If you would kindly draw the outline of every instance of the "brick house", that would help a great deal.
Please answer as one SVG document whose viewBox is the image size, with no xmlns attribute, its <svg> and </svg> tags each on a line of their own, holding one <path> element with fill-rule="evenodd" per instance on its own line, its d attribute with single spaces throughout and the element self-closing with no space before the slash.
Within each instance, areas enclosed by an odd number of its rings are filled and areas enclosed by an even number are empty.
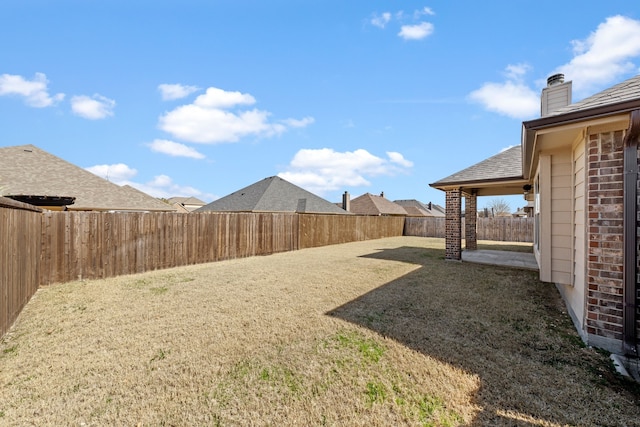
<svg viewBox="0 0 640 427">
<path fill-rule="evenodd" d="M 446 192 L 446 259 L 460 261 L 462 232 L 460 228 L 461 198 L 465 198 L 465 212 L 475 212 L 477 196 L 505 194 L 524 194 L 526 198 L 533 201 L 535 222 L 534 251 L 542 281 L 555 283 L 563 298 L 576 328 L 586 343 L 615 353 L 636 356 L 640 327 L 639 295 L 640 235 L 637 224 L 640 219 L 639 177 L 640 141 L 640 76 L 634 77 L 579 102 L 571 104 L 571 82 L 565 82 L 562 74 L 548 78 L 548 86 L 542 91 L 541 118 L 522 122 L 522 144 L 430 185 Z M 467 250 L 476 250 L 475 215 L 467 215 L 465 234 Z"/>
</svg>

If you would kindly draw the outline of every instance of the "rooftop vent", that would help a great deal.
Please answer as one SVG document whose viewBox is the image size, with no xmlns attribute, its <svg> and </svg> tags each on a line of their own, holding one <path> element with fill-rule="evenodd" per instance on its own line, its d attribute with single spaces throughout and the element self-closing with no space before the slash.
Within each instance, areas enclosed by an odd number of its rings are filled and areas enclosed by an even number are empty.
<svg viewBox="0 0 640 427">
<path fill-rule="evenodd" d="M 548 87 L 564 83 L 564 74 L 560 73 L 551 76 L 547 78 L 547 85 Z"/>
<path fill-rule="evenodd" d="M 558 110 L 571 104 L 572 100 L 572 81 L 564 82 L 564 74 L 559 73 L 550 76 L 547 80 L 547 87 L 542 89 L 541 100 L 541 117 L 552 115 Z"/>
</svg>

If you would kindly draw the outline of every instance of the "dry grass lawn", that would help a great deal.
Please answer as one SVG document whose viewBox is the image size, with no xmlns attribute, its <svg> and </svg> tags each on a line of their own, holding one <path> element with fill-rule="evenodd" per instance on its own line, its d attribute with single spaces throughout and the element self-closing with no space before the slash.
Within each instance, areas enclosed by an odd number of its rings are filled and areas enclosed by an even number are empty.
<svg viewBox="0 0 640 427">
<path fill-rule="evenodd" d="M 429 426 L 487 425 L 524 426 L 628 426 L 640 424 L 640 398 L 636 386 L 615 375 L 607 355 L 581 345 L 554 286 L 536 281 L 536 272 L 444 261 L 443 239 L 401 237 L 354 243 L 147 273 L 105 280 L 67 283 L 39 290 L 11 330 L 0 342 L 0 425 L 75 426 L 233 426 L 237 425 L 274 426 L 379 426 L 402 425 Z"/>
</svg>

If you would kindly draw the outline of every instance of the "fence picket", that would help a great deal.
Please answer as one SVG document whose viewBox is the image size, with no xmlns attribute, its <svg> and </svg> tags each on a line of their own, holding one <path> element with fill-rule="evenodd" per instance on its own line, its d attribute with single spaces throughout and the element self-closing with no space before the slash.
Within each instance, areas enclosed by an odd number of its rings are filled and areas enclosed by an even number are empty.
<svg viewBox="0 0 640 427">
<path fill-rule="evenodd" d="M 441 218 L 417 218 L 341 215 L 325 215 L 282 213 L 194 213 L 188 214 L 164 213 L 43 212 L 21 209 L 0 204 L 0 235 L 4 236 L 0 249 L 0 337 L 4 334 L 39 286 L 82 279 L 96 279 L 171 267 L 276 253 L 320 246 L 403 235 L 444 237 L 445 220 Z M 480 218 L 477 224 L 478 240 L 491 240 L 531 241 L 533 233 L 532 219 L 501 219 L 497 221 Z"/>
</svg>

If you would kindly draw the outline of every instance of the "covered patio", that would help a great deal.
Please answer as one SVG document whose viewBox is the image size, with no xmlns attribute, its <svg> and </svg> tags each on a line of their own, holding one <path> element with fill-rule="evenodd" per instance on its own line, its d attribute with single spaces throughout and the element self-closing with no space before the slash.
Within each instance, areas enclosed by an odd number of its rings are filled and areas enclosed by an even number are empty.
<svg viewBox="0 0 640 427">
<path fill-rule="evenodd" d="M 476 229 L 477 221 L 477 196 L 527 195 L 532 192 L 531 181 L 523 177 L 522 147 L 518 145 L 505 150 L 494 156 L 429 185 L 446 193 L 446 202 L 445 259 L 455 261 L 472 260 L 475 256 L 466 254 L 463 258 L 462 241 L 464 237 L 466 251 L 474 251 L 478 250 Z M 465 201 L 464 206 L 465 225 L 464 236 L 462 229 L 462 197 Z M 499 259 L 496 254 L 486 254 L 480 259 Z"/>
<path fill-rule="evenodd" d="M 462 252 L 462 261 L 483 264 L 510 267 L 538 271 L 539 269 L 537 262 L 533 253 L 518 252 L 498 250 L 482 250 L 466 250 Z"/>
</svg>

